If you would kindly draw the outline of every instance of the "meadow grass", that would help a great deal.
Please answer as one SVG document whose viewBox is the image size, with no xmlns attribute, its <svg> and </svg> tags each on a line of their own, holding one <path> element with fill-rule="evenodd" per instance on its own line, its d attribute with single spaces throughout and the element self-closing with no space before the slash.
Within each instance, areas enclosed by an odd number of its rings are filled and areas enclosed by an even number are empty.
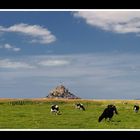
<svg viewBox="0 0 140 140">
<path fill-rule="evenodd" d="M 140 100 L 124 100 L 126 101 L 120 100 L 84 100 L 80 99 L 72 100 L 48 99 L 24 99 L 26 100 L 20 99 L 1 99 L 0 102 L 0 129 L 140 129 L 140 112 L 136 113 L 133 110 L 133 105 L 137 103 L 138 104 L 140 104 Z M 108 104 L 115 104 L 118 110 L 119 115 L 114 115 L 111 122 L 110 122 L 103 120 L 103 121 L 99 123 L 98 118 Z M 50 106 L 53 104 L 58 104 L 60 108 L 61 114 L 62 115 L 55 115 L 50 113 Z M 83 103 L 87 111 L 83 111 L 75 108 L 74 104 L 79 102 Z"/>
</svg>

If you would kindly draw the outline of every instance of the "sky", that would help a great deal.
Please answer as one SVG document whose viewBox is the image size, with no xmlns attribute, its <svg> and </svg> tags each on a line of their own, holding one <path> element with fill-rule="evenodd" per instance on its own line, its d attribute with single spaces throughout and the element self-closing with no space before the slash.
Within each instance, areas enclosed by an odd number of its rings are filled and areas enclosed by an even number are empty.
<svg viewBox="0 0 140 140">
<path fill-rule="evenodd" d="M 140 99 L 140 10 L 75 10 L 8 10 L 0 10 L 0 98 L 45 98 L 53 88 L 60 85 L 64 85 L 70 92 L 83 99 Z"/>
</svg>

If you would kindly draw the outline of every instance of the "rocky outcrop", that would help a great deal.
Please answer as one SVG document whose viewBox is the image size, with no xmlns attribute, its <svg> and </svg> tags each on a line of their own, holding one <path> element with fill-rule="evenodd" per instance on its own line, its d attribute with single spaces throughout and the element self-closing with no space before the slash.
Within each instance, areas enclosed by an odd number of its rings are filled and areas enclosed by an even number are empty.
<svg viewBox="0 0 140 140">
<path fill-rule="evenodd" d="M 59 86 L 58 86 L 51 91 L 50 92 L 48 96 L 45 97 L 50 98 L 63 98 L 76 99 L 81 99 L 70 92 L 69 93 L 68 89 L 64 88 L 66 87 L 62 85 Z"/>
</svg>

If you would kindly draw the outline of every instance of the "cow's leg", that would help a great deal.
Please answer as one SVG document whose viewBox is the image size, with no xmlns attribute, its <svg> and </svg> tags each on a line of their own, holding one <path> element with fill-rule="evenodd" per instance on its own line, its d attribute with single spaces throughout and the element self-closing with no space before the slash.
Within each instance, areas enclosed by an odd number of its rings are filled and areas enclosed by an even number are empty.
<svg viewBox="0 0 140 140">
<path fill-rule="evenodd" d="M 105 118 L 105 121 L 110 122 L 111 118 Z"/>
</svg>

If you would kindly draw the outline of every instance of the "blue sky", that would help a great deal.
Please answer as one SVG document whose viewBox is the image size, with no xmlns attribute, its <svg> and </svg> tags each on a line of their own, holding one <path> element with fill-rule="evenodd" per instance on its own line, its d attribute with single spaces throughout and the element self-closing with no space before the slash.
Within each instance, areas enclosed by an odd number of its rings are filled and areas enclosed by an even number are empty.
<svg viewBox="0 0 140 140">
<path fill-rule="evenodd" d="M 50 10 L 52 11 L 0 11 L 0 98 L 39 98 L 46 97 L 53 88 L 61 84 L 70 90 L 69 91 L 82 98 L 91 99 L 133 99 L 140 98 L 140 63 L 140 11 L 136 10 L 116 10 L 78 10 L 56 11 Z"/>
</svg>

